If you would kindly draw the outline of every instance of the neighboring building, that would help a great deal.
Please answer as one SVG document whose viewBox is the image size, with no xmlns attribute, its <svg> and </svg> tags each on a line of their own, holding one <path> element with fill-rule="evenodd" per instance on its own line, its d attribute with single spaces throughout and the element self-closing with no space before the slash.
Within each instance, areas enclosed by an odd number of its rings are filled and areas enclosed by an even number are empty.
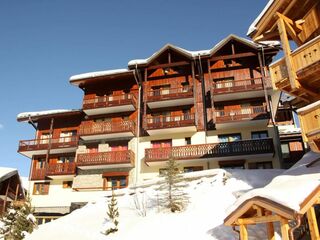
<svg viewBox="0 0 320 240">
<path fill-rule="evenodd" d="M 100 195 L 105 190 L 124 187 L 159 175 L 164 171 L 169 158 L 177 159 L 181 170 L 186 172 L 212 168 L 280 168 L 279 156 L 280 146 L 276 130 L 271 121 L 272 111 L 278 104 L 280 94 L 272 90 L 268 75 L 268 65 L 278 50 L 272 45 L 260 45 L 231 34 L 211 49 L 202 51 L 190 51 L 168 44 L 148 58 L 130 61 L 128 69 L 122 69 L 88 73 L 72 76 L 70 82 L 84 91 L 82 110 L 61 110 L 18 114 L 18 121 L 30 122 L 37 130 L 35 139 L 20 142 L 19 152 L 32 160 L 30 178 L 33 191 L 32 200 L 39 215 L 57 217 L 62 215 Z"/>
<path fill-rule="evenodd" d="M 284 93 L 282 93 L 276 114 L 275 121 L 279 131 L 279 136 L 281 145 L 282 155 L 282 162 L 281 167 L 287 169 L 294 165 L 297 161 L 301 159 L 305 152 L 306 151 L 304 142 L 303 142 L 299 120 L 296 112 L 297 110 L 295 106 L 292 106 L 292 101 L 295 99 Z"/>
<path fill-rule="evenodd" d="M 308 142 L 313 151 L 320 152 L 320 53 L 320 4 L 319 0 L 307 0 L 303 1 L 293 0 L 291 1 L 271 0 L 267 5 L 263 11 L 253 23 L 249 29 L 248 34 L 254 41 L 271 40 L 281 40 L 284 57 L 275 62 L 270 65 L 270 71 L 271 77 L 274 87 L 291 95 L 296 97 L 298 106 L 314 103 L 308 107 L 298 111 L 301 121 L 303 136 L 304 140 Z M 298 46 L 292 51 L 292 46 Z M 294 43 L 290 45 L 290 39 Z"/>
<path fill-rule="evenodd" d="M 25 192 L 20 179 L 17 169 L 10 168 L 0 167 L 0 211 L 1 209 L 0 215 L 2 215 L 6 210 L 10 203 L 12 203 L 26 199 L 25 198 Z"/>
</svg>

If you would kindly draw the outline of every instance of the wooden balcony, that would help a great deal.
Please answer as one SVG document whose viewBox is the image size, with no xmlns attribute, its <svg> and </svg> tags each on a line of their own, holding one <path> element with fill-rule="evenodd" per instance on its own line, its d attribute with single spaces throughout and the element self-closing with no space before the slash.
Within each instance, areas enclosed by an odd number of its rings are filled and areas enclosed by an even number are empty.
<svg viewBox="0 0 320 240">
<path fill-rule="evenodd" d="M 88 153 L 78 154 L 77 157 L 77 161 L 76 163 L 79 168 L 86 169 L 107 168 L 131 167 L 134 167 L 134 153 L 130 150 L 125 150 L 123 151 L 114 151 L 106 152 Z"/>
<path fill-rule="evenodd" d="M 49 163 L 47 166 L 46 171 L 46 175 L 50 177 L 51 178 L 56 178 L 60 176 L 70 175 L 74 175 L 75 173 L 76 165 L 74 162 L 71 162 L 67 163 Z"/>
<path fill-rule="evenodd" d="M 170 116 L 158 116 L 150 117 L 145 119 L 145 128 L 147 131 L 149 135 L 165 134 L 169 134 L 183 132 L 196 132 L 195 122 L 194 115 L 192 114 L 186 114 L 188 115 Z"/>
<path fill-rule="evenodd" d="M 307 102 L 319 100 L 320 98 L 320 36 L 317 37 L 301 46 L 291 53 L 289 57 L 290 62 L 293 73 L 289 74 L 288 67 L 286 63 L 285 58 L 283 58 L 270 65 L 270 71 L 272 80 L 274 87 L 306 100 Z M 290 75 L 293 77 L 290 80 Z"/>
<path fill-rule="evenodd" d="M 304 141 L 308 142 L 312 151 L 320 153 L 320 101 L 318 101 L 298 110 L 299 117 L 302 131 L 302 134 Z"/>
<path fill-rule="evenodd" d="M 271 79 L 266 77 L 264 85 L 261 78 L 251 78 L 249 79 L 239 80 L 217 81 L 212 83 L 214 97 L 215 101 L 225 101 L 231 99 L 236 99 L 251 98 L 260 97 L 264 96 L 264 88 L 268 89 L 272 89 Z M 240 93 L 246 93 L 244 94 L 238 94 Z"/>
<path fill-rule="evenodd" d="M 131 93 L 127 93 L 129 94 L 125 94 L 110 96 L 101 96 L 89 97 L 85 97 L 83 103 L 83 111 L 88 115 L 94 115 L 105 114 L 122 112 L 126 112 L 135 111 L 137 104 L 137 100 L 135 95 Z"/>
<path fill-rule="evenodd" d="M 231 122 L 238 121 L 255 120 L 268 118 L 268 115 L 267 110 L 265 106 L 248 106 L 240 109 L 228 110 L 215 110 L 216 114 L 216 122 L 219 123 L 228 122 L 233 121 Z"/>
<path fill-rule="evenodd" d="M 79 134 L 82 139 L 85 140 L 109 139 L 116 138 L 127 138 L 134 137 L 135 135 L 135 122 L 131 120 L 124 120 L 120 122 L 104 121 L 106 122 L 83 122 L 80 126 Z"/>
<path fill-rule="evenodd" d="M 220 159 L 223 158 L 240 156 L 249 155 L 273 154 L 274 150 L 273 140 L 270 138 L 265 139 L 246 140 L 231 142 L 215 143 L 209 144 L 189 145 L 176 147 L 156 148 L 145 149 L 145 162 L 149 165 L 157 162 L 166 161 L 170 159 L 170 157 L 176 160 L 184 160 L 188 161 L 193 160 L 209 160 L 212 158 L 216 158 Z"/>
<path fill-rule="evenodd" d="M 31 172 L 31 177 L 30 175 L 31 180 L 44 180 L 46 176 L 46 168 L 42 168 L 38 169 L 37 168 L 33 168 Z"/>
<path fill-rule="evenodd" d="M 192 105 L 194 102 L 193 94 L 193 90 L 192 86 L 187 86 L 178 88 L 162 89 L 157 89 L 149 91 L 146 94 L 146 99 L 148 107 L 151 109 L 167 107 L 186 105 Z"/>
<path fill-rule="evenodd" d="M 46 154 L 48 150 L 49 147 L 50 149 L 50 154 L 63 153 L 71 152 L 75 152 L 78 144 L 78 136 L 74 136 L 70 137 L 55 138 L 49 139 L 42 139 L 24 140 L 20 141 L 19 144 L 18 152 L 28 157 L 32 157 L 33 155 L 37 155 Z"/>
</svg>

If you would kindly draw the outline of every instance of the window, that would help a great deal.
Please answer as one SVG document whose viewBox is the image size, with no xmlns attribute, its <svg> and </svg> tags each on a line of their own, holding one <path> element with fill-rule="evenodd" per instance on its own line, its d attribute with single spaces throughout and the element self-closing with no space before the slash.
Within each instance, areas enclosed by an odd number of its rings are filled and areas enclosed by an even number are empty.
<svg viewBox="0 0 320 240">
<path fill-rule="evenodd" d="M 191 139 L 192 138 L 189 137 L 185 138 L 185 145 L 191 145 Z"/>
<path fill-rule="evenodd" d="M 47 183 L 35 183 L 34 185 L 33 194 L 36 195 L 47 195 L 49 192 L 49 187 L 50 183 L 46 182 Z"/>
<path fill-rule="evenodd" d="M 57 162 L 58 163 L 69 163 L 74 162 L 75 157 L 71 156 L 62 156 L 61 158 L 60 156 Z"/>
<path fill-rule="evenodd" d="M 43 158 L 40 158 L 36 160 L 36 164 L 35 168 L 37 169 L 41 169 L 45 168 L 45 160 L 47 159 Z"/>
<path fill-rule="evenodd" d="M 63 188 L 72 188 L 73 181 L 63 181 L 63 185 L 62 183 Z"/>
<path fill-rule="evenodd" d="M 59 142 L 68 142 L 76 140 L 74 139 L 77 134 L 76 130 L 71 130 L 73 131 L 64 131 L 60 133 L 60 137 Z"/>
<path fill-rule="evenodd" d="M 241 139 L 241 135 L 240 133 L 236 133 L 234 134 L 218 135 L 219 142 L 229 142 L 240 141 Z"/>
<path fill-rule="evenodd" d="M 251 169 L 272 169 L 273 167 L 273 165 L 271 161 L 266 161 L 268 162 L 258 162 L 248 163 L 248 168 Z"/>
<path fill-rule="evenodd" d="M 40 144 L 48 144 L 49 142 L 50 137 L 51 139 L 51 134 L 49 133 L 42 133 L 40 137 Z"/>
<path fill-rule="evenodd" d="M 184 167 L 184 171 L 185 173 L 188 172 L 202 171 L 203 169 L 203 167 L 201 166 L 191 166 L 189 167 Z"/>
<path fill-rule="evenodd" d="M 289 158 L 290 156 L 290 154 L 289 143 L 282 143 L 281 145 L 282 155 L 282 156 L 285 160 L 285 158 Z"/>
<path fill-rule="evenodd" d="M 252 132 L 251 135 L 251 139 L 259 139 L 268 138 L 268 132 L 266 131 L 259 131 L 255 132 Z"/>
<path fill-rule="evenodd" d="M 159 176 L 162 177 L 166 175 L 168 171 L 168 168 L 160 168 L 159 171 Z M 179 169 L 177 168 L 174 169 L 176 170 L 174 171 L 179 172 Z"/>
<path fill-rule="evenodd" d="M 103 186 L 104 190 L 118 189 L 127 187 L 128 185 L 128 173 L 126 172 L 108 172 L 103 174 L 104 185 Z"/>
<path fill-rule="evenodd" d="M 236 160 L 232 161 L 219 161 L 218 164 L 219 162 L 219 167 L 225 169 L 245 169 L 244 165 L 245 161 L 243 160 Z"/>
<path fill-rule="evenodd" d="M 167 147 L 171 147 L 172 145 L 172 140 L 170 139 L 166 139 L 168 140 L 151 141 L 152 148 L 158 148 Z"/>
</svg>

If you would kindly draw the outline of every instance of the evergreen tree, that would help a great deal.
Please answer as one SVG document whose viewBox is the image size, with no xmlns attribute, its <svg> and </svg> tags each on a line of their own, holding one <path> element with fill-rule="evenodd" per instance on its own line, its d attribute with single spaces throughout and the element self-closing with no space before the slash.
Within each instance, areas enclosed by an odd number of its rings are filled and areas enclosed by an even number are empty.
<svg viewBox="0 0 320 240">
<path fill-rule="evenodd" d="M 10 204 L 7 209 L 7 210 L 1 218 L 1 222 L 3 223 L 3 226 L 1 226 L 0 231 L 1 235 L 3 235 L 6 240 L 13 239 L 12 234 L 13 225 L 15 224 L 17 212 L 14 208 L 12 204 Z"/>
<path fill-rule="evenodd" d="M 107 214 L 109 218 L 110 223 L 105 233 L 107 235 L 114 232 L 118 231 L 118 227 L 119 221 L 118 222 L 119 213 L 117 205 L 117 201 L 115 197 L 114 191 L 112 189 L 112 197 L 110 202 L 108 205 L 108 210 Z"/>
<path fill-rule="evenodd" d="M 171 157 L 167 163 L 167 168 L 164 174 L 165 179 L 165 183 L 160 186 L 158 190 L 162 191 L 162 195 L 159 200 L 161 204 L 165 207 L 170 209 L 172 211 L 170 212 L 182 211 L 185 206 L 187 202 L 187 195 L 183 190 L 184 186 L 182 183 L 182 176 L 179 172 L 178 167 L 178 165 L 175 160 Z"/>
</svg>

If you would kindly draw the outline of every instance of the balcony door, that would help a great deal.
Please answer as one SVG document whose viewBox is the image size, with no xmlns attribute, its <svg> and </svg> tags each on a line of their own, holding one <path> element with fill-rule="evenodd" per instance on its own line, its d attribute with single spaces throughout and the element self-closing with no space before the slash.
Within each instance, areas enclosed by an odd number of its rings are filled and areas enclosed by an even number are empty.
<svg viewBox="0 0 320 240">
<path fill-rule="evenodd" d="M 227 142 L 231 142 L 240 141 L 241 139 L 241 135 L 240 133 L 236 133 L 234 134 L 218 135 L 218 138 L 220 143 Z"/>
<path fill-rule="evenodd" d="M 42 133 L 40 137 L 40 144 L 48 144 L 49 143 L 49 139 L 50 139 L 52 135 L 49 133 Z"/>
<path fill-rule="evenodd" d="M 60 133 L 60 137 L 59 142 L 69 142 L 74 141 L 75 137 L 77 134 L 76 130 L 71 130 L 73 131 L 63 131 Z"/>
<path fill-rule="evenodd" d="M 168 140 L 163 140 L 151 141 L 152 148 L 162 148 L 171 147 L 172 145 L 172 140 L 170 139 L 166 139 Z"/>
</svg>

